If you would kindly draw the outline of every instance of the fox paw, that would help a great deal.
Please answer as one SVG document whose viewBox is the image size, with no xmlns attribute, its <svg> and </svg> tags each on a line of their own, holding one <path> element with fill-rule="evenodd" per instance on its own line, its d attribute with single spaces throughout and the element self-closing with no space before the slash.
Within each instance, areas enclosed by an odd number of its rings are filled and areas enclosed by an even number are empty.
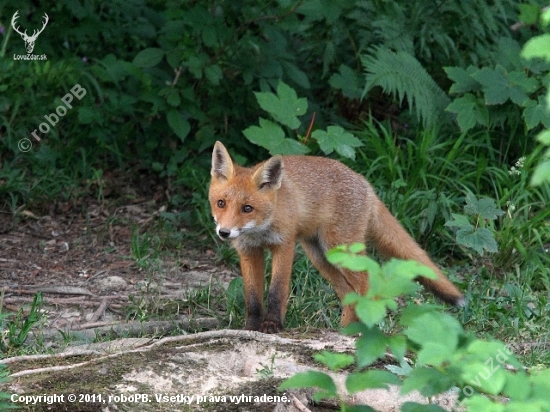
<svg viewBox="0 0 550 412">
<path fill-rule="evenodd" d="M 245 328 L 244 329 L 246 330 L 259 331 L 262 323 L 261 324 L 262 321 L 260 317 L 248 317 L 246 320 Z"/>
<path fill-rule="evenodd" d="M 267 320 L 264 320 L 261 325 L 259 331 L 263 333 L 270 334 L 281 332 L 283 328 L 282 324 L 279 322 Z"/>
</svg>

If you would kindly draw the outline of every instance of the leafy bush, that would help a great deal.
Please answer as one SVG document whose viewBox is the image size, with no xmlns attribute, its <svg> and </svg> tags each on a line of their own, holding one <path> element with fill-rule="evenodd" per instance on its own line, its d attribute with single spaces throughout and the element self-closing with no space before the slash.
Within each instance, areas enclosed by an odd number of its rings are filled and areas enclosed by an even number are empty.
<svg viewBox="0 0 550 412">
<path fill-rule="evenodd" d="M 310 136 L 298 137 L 304 143 L 284 137 L 300 127 L 298 116 L 304 115 L 307 109 L 307 99 L 297 97 L 295 90 L 280 81 L 277 90 L 277 95 L 270 92 L 255 93 L 260 106 L 272 116 L 275 121 L 282 125 L 279 125 L 269 120 L 259 118 L 260 126 L 251 126 L 242 132 L 251 142 L 268 149 L 271 154 L 304 154 L 310 151 L 304 144 Z M 340 126 L 329 126 L 326 131 L 322 130 L 315 130 L 311 135 L 325 155 L 335 152 L 344 157 L 355 159 L 355 148 L 361 145 L 359 140 Z M 291 131 L 286 133 L 281 126 L 285 126 Z"/>
<path fill-rule="evenodd" d="M 360 322 L 348 326 L 343 332 L 353 335 L 360 334 L 356 341 L 356 349 L 354 355 L 324 351 L 314 358 L 334 372 L 354 366 L 355 370 L 347 375 L 345 382 L 347 393 L 351 395 L 365 389 L 386 388 L 391 384 L 401 386 L 401 395 L 416 390 L 427 398 L 455 388 L 460 390 L 458 398 L 469 411 L 512 411 L 523 410 L 550 411 L 550 402 L 548 397 L 550 370 L 546 369 L 527 373 L 509 348 L 500 341 L 483 341 L 464 331 L 456 319 L 450 315 L 442 312 L 440 307 L 431 305 L 407 306 L 398 314 L 395 298 L 401 295 L 414 293 L 419 286 L 412 280 L 418 275 L 434 278 L 433 272 L 415 262 L 393 260 L 381 267 L 370 259 L 357 253 L 365 249 L 363 245 L 356 244 L 348 247 L 337 247 L 326 254 L 329 261 L 352 270 L 368 271 L 370 288 L 366 296 L 349 293 L 343 303 L 355 305 L 355 310 Z M 349 406 L 339 393 L 331 375 L 318 371 L 311 371 L 296 374 L 282 383 L 279 389 L 314 387 L 319 389 L 313 396 L 315 401 L 325 398 L 339 399 L 342 411 L 373 410 L 366 406 Z M 386 315 L 388 311 L 394 312 L 403 331 L 392 335 L 385 335 L 377 325 Z M 386 366 L 387 371 L 365 370 L 378 359 L 384 358 L 387 348 L 401 364 L 401 368 Z M 407 411 L 445 411 L 436 405 L 422 405 L 407 401 L 400 410 Z M 415 366 L 411 369 L 404 359 L 407 351 L 414 356 Z M 509 400 L 503 401 L 499 394 L 504 395 Z"/>
<path fill-rule="evenodd" d="M 456 237 L 458 243 L 466 247 L 471 248 L 476 251 L 479 255 L 483 255 L 484 251 L 495 253 L 498 251 L 498 246 L 494 238 L 494 228 L 492 222 L 505 213 L 496 207 L 493 199 L 477 199 L 473 194 L 469 193 L 466 197 L 466 205 L 464 208 L 465 215 L 452 213 L 453 220 L 446 223 L 445 226 L 457 228 Z M 473 226 L 468 216 L 472 216 L 474 219 Z"/>
<path fill-rule="evenodd" d="M 64 0 L 53 3 L 41 0 L 28 5 L 5 4 L 0 7 L 0 18 L 5 34 L 1 42 L 3 84 L 0 99 L 0 117 L 4 126 L 0 131 L 0 158 L 9 171 L 5 173 L 14 185 L 7 188 L 12 210 L 32 198 L 38 202 L 54 195 L 76 196 L 75 185 L 92 176 L 93 170 L 132 166 L 152 169 L 162 177 L 178 176 L 178 180 L 187 183 L 180 171 L 205 161 L 205 150 L 221 137 L 230 141 L 246 157 L 260 157 L 240 134 L 262 114 L 253 92 L 272 93 L 282 80 L 307 99 L 306 119 L 316 118 L 311 137 L 319 127 L 328 133 L 317 138 L 332 141 L 345 137 L 343 130 L 330 130 L 331 123 L 359 125 L 369 112 L 382 119 L 394 100 L 379 92 L 378 84 L 397 96 L 396 104 L 405 99 L 426 124 L 434 125 L 445 116 L 442 110 L 448 97 L 443 93 L 449 82 L 440 66 L 466 67 L 465 63 L 482 64 L 496 55 L 494 46 L 517 17 L 513 0 L 445 2 L 433 7 L 420 0 L 366 1 L 349 0 L 332 4 L 308 0 L 296 2 L 247 1 L 241 2 L 161 2 L 150 0 L 115 1 L 107 5 L 97 0 L 88 1 L 85 5 Z M 8 57 L 21 52 L 23 44 L 8 23 L 16 9 L 24 26 L 38 25 L 45 10 L 51 18 L 35 49 L 49 56 L 46 62 L 15 61 Z M 38 141 L 30 135 L 60 104 L 60 99 L 77 83 L 87 90 L 87 95 Z M 394 72 L 381 84 L 379 76 L 395 59 L 412 73 Z M 309 121 L 289 128 L 307 140 Z M 27 138 L 34 146 L 30 152 L 21 153 L 17 144 Z M 12 170 L 25 170 L 23 180 L 13 179 Z M 397 117 L 407 117 L 406 105 L 397 109 Z M 365 62 L 367 85 L 361 75 L 361 62 Z M 418 74 L 422 82 L 411 82 L 410 74 Z M 358 100 L 367 89 L 366 101 Z"/>
</svg>

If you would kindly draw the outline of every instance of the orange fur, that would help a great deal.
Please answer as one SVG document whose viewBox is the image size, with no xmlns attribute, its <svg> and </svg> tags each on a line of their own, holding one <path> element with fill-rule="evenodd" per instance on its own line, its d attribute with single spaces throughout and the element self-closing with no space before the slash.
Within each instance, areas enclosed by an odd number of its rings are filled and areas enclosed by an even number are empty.
<svg viewBox="0 0 550 412">
<path fill-rule="evenodd" d="M 275 156 L 251 168 L 245 168 L 234 164 L 227 150 L 220 142 L 216 142 L 213 152 L 209 199 L 216 224 L 216 231 L 220 238 L 231 240 L 240 257 L 246 304 L 246 329 L 259 330 L 266 333 L 282 331 L 289 291 L 295 243 L 300 242 L 309 258 L 324 278 L 332 284 L 341 300 L 349 292 L 366 293 L 368 289 L 367 274 L 354 272 L 333 266 L 325 258 L 326 251 L 338 245 L 372 241 L 382 256 L 416 260 L 433 269 L 438 277 L 437 281 L 419 277 L 419 281 L 448 303 L 460 305 L 464 297 L 402 227 L 376 195 L 368 181 L 338 161 L 321 157 L 305 156 Z M 265 316 L 263 309 L 264 272 L 264 250 L 271 249 L 273 271 Z M 341 322 L 344 326 L 356 320 L 353 308 L 344 307 Z"/>
</svg>

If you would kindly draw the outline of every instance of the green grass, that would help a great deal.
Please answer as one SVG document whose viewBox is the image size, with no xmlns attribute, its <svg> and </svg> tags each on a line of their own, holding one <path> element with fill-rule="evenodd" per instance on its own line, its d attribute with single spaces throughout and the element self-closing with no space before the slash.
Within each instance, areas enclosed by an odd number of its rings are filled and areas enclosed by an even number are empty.
<svg viewBox="0 0 550 412">
<path fill-rule="evenodd" d="M 335 329 L 339 328 L 341 306 L 338 298 L 333 288 L 318 272 L 304 254 L 298 246 L 297 257 L 294 264 L 293 269 L 291 288 L 291 294 L 287 310 L 285 322 L 285 327 L 290 328 L 294 328 L 299 327 L 307 330 L 307 328 L 322 328 Z"/>
<path fill-rule="evenodd" d="M 35 352 L 36 348 L 28 346 L 26 342 L 32 329 L 36 326 L 40 326 L 40 322 L 44 319 L 41 311 L 43 303 L 42 293 L 40 292 L 35 295 L 29 309 L 28 315 L 22 306 L 17 313 L 4 313 L 1 311 L 4 298 L 4 289 L 0 294 L 0 358 L 15 356 L 21 353 Z M 39 338 L 35 341 L 39 342 Z"/>
</svg>

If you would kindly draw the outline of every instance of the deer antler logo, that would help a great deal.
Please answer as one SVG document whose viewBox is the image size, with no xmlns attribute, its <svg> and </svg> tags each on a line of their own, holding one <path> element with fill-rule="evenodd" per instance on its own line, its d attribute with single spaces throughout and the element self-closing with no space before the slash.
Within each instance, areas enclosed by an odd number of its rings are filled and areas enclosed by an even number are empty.
<svg viewBox="0 0 550 412">
<path fill-rule="evenodd" d="M 25 43 L 25 47 L 28 54 L 32 53 L 34 48 L 35 42 L 39 34 L 43 31 L 47 24 L 49 20 L 48 14 L 44 13 L 44 20 L 42 28 L 39 30 L 34 30 L 32 36 L 28 36 L 26 33 L 26 29 L 23 33 L 19 29 L 15 24 L 18 17 L 18 10 L 13 16 L 11 23 L 14 30 L 19 34 L 20 34 Z"/>
</svg>

